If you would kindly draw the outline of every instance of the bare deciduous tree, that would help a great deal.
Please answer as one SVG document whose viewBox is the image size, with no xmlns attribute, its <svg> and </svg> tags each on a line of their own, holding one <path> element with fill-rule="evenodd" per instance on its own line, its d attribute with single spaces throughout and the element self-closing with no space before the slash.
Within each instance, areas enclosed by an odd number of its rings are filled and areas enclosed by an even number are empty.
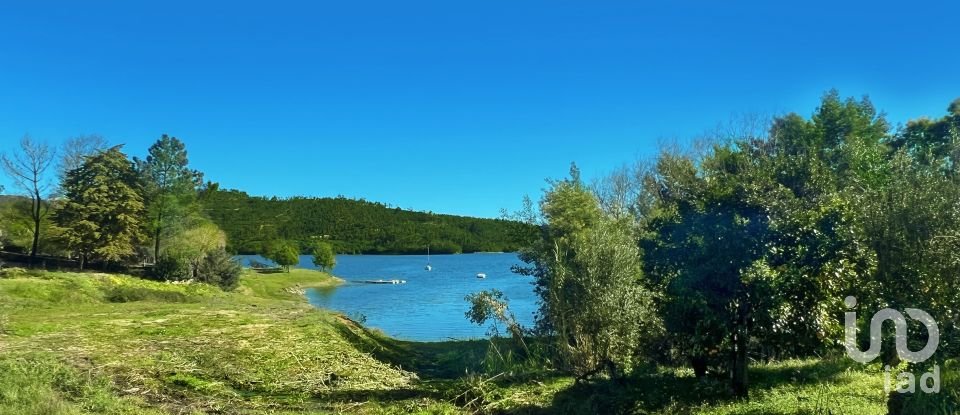
<svg viewBox="0 0 960 415">
<path fill-rule="evenodd" d="M 62 146 L 60 161 L 58 168 L 58 179 L 62 184 L 68 172 L 81 166 L 86 157 L 107 149 L 110 146 L 105 138 L 96 134 L 78 136 L 69 138 Z"/>
<path fill-rule="evenodd" d="M 48 171 L 53 164 L 56 151 L 46 143 L 34 141 L 29 135 L 24 135 L 19 144 L 19 151 L 9 154 L 0 155 L 0 164 L 5 172 L 12 180 L 15 186 L 24 192 L 31 199 L 30 212 L 30 217 L 33 222 L 31 256 L 34 257 L 38 254 L 41 224 L 48 211 L 48 203 L 44 198 L 51 186 L 47 176 Z"/>
</svg>

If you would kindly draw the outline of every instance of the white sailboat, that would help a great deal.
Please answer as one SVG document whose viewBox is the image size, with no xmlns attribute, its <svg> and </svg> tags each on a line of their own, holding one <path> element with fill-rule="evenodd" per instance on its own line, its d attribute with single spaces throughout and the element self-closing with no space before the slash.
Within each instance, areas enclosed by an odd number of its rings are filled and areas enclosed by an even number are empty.
<svg viewBox="0 0 960 415">
<path fill-rule="evenodd" d="M 427 263 L 425 267 L 425 270 L 428 271 L 432 271 L 432 267 L 430 263 L 430 249 L 428 245 L 427 247 Z"/>
</svg>

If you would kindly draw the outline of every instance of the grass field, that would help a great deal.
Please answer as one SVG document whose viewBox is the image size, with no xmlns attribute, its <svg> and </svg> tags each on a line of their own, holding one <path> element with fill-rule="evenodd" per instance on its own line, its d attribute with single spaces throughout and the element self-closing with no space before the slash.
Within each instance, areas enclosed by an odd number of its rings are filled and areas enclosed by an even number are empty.
<svg viewBox="0 0 960 415">
<path fill-rule="evenodd" d="M 238 290 L 229 294 L 205 285 L 158 283 L 122 275 L 6 272 L 0 280 L 0 414 L 165 413 L 183 414 L 206 413 L 282 414 L 291 413 L 576 413 L 833 414 L 881 414 L 887 412 L 880 368 L 863 369 L 835 361 L 803 360 L 752 367 L 751 402 L 731 401 L 723 379 L 697 380 L 689 370 L 663 369 L 642 375 L 627 384 L 604 383 L 576 384 L 568 377 L 543 370 L 531 374 L 509 373 L 493 377 L 473 374 L 486 352 L 487 341 L 432 343 L 400 342 L 366 329 L 338 314 L 310 307 L 303 299 L 302 288 L 339 284 L 339 280 L 317 271 L 295 270 L 288 274 L 245 274 Z"/>
</svg>

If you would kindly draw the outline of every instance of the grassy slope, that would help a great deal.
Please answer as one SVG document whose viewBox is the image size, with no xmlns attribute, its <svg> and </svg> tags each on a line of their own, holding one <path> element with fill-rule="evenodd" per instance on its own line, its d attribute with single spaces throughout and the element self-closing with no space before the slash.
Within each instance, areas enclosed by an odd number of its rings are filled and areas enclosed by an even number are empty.
<svg viewBox="0 0 960 415">
<path fill-rule="evenodd" d="M 391 393 L 411 389 L 418 376 L 373 358 L 371 354 L 358 350 L 357 339 L 370 335 L 337 315 L 312 309 L 284 288 L 337 283 L 333 278 L 321 273 L 302 271 L 292 274 L 246 275 L 239 293 L 223 293 L 213 287 L 156 283 L 123 276 L 48 273 L 39 278 L 11 278 L 0 280 L 0 366 L 14 369 L 0 372 L 0 413 L 54 413 L 97 412 L 138 413 L 143 405 L 177 413 L 200 411 L 255 412 L 319 410 L 332 411 L 348 407 L 361 410 L 349 401 L 374 399 L 385 391 Z M 29 378 L 25 387 L 10 387 Z"/>
<path fill-rule="evenodd" d="M 469 409 L 539 413 L 548 408 L 562 411 L 603 412 L 640 409 L 651 413 L 754 414 L 786 413 L 884 413 L 881 373 L 853 370 L 837 363 L 811 361 L 791 362 L 752 368 L 753 400 L 749 403 L 728 401 L 723 381 L 698 381 L 685 371 L 671 371 L 640 377 L 628 387 L 604 384 L 576 385 L 567 377 L 547 375 L 489 381 L 454 379 L 485 355 L 486 342 L 419 344 L 394 341 L 367 330 L 334 313 L 313 309 L 303 301 L 301 288 L 338 284 L 336 279 L 316 271 L 296 270 L 290 274 L 246 275 L 236 293 L 225 293 L 208 286 L 163 284 L 117 275 L 48 273 L 0 277 L 0 413 L 262 413 L 347 412 L 356 413 L 461 412 L 456 405 L 470 404 Z"/>
</svg>

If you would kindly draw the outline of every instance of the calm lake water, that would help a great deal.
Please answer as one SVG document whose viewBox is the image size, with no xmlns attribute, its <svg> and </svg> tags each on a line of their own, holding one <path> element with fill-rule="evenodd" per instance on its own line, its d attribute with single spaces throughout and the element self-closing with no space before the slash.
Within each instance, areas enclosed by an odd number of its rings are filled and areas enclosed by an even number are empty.
<svg viewBox="0 0 960 415">
<path fill-rule="evenodd" d="M 406 255 L 339 255 L 333 274 L 348 281 L 341 286 L 327 289 L 310 289 L 307 293 L 308 300 L 315 306 L 339 311 L 355 319 L 366 318 L 366 326 L 380 329 L 389 335 L 400 339 L 422 341 L 437 341 L 486 337 L 488 326 L 482 327 L 473 324 L 464 316 L 469 306 L 463 297 L 481 290 L 498 289 L 504 293 L 519 321 L 525 326 L 532 326 L 536 302 L 531 279 L 510 272 L 511 266 L 522 263 L 515 254 L 484 254 L 431 255 L 432 271 L 425 271 L 426 256 Z M 406 280 L 407 284 L 389 285 L 356 283 L 357 280 L 395 279 Z M 314 268 L 311 256 L 301 256 L 300 268 Z M 478 273 L 486 273 L 487 279 L 475 278 Z M 251 258 L 266 262 L 257 256 L 245 256 Z"/>
</svg>

